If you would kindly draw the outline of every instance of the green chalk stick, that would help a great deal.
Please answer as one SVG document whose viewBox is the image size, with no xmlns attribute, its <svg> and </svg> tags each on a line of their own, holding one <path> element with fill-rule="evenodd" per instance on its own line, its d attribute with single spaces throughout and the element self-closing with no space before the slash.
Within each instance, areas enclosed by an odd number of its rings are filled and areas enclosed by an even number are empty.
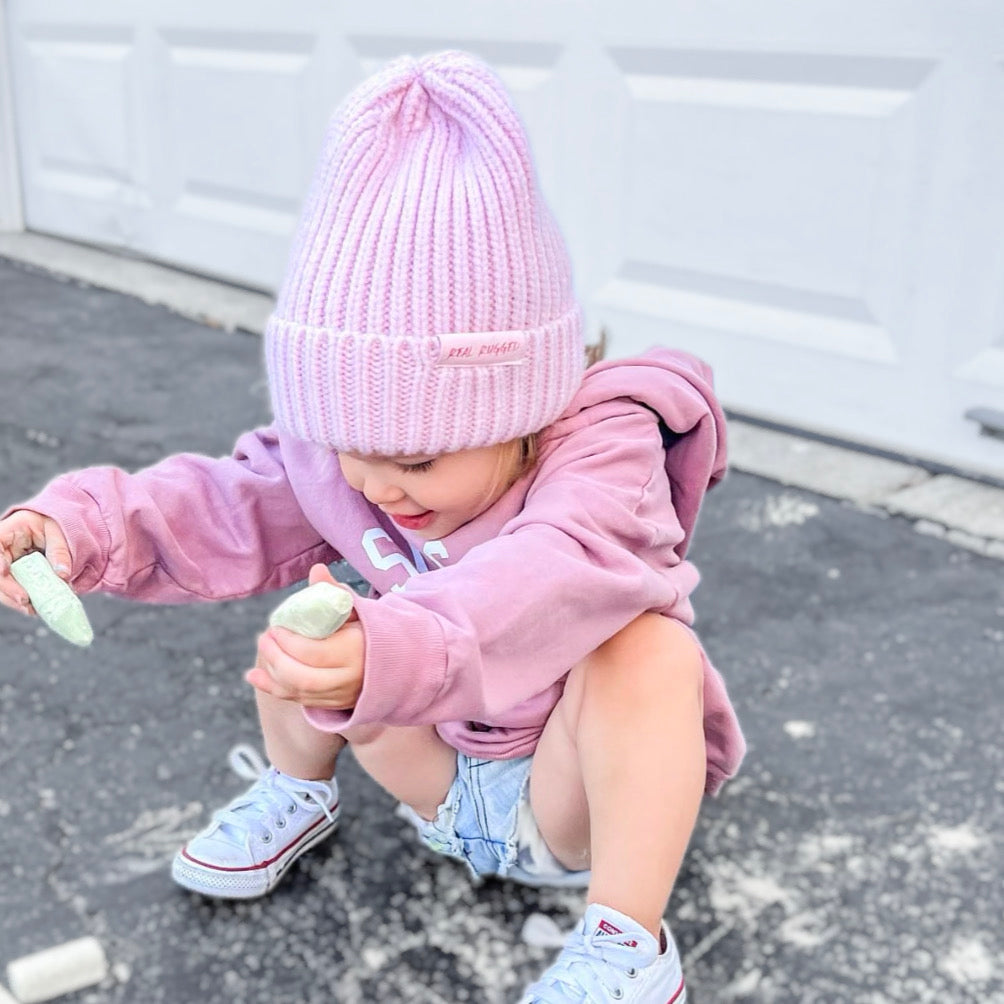
<svg viewBox="0 0 1004 1004">
<path fill-rule="evenodd" d="M 57 575 L 42 552 L 35 551 L 23 556 L 11 563 L 11 573 L 16 580 L 27 592 L 34 608 L 43 621 L 55 632 L 75 645 L 86 647 L 92 643 L 94 635 L 83 605 L 70 586 Z"/>
<path fill-rule="evenodd" d="M 308 638 L 319 639 L 327 637 L 340 628 L 350 616 L 353 604 L 352 593 L 329 582 L 320 582 L 309 586 L 290 596 L 273 611 L 269 619 L 270 626 L 281 626 Z"/>
</svg>

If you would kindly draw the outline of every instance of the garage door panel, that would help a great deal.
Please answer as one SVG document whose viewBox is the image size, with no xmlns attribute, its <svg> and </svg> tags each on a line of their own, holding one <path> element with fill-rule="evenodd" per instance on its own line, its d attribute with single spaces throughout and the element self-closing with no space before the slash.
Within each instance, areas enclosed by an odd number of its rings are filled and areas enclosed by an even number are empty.
<svg viewBox="0 0 1004 1004">
<path fill-rule="evenodd" d="M 847 296 L 862 290 L 862 251 L 869 243 L 881 129 L 873 120 L 855 121 L 843 117 L 826 120 L 802 114 L 782 115 L 762 110 L 695 107 L 666 102 L 642 101 L 635 106 L 627 188 L 633 195 L 628 237 L 632 257 Z"/>
<path fill-rule="evenodd" d="M 691 49 L 610 47 L 610 53 L 622 69 L 632 90 L 640 96 L 672 102 L 732 108 L 744 107 L 778 111 L 885 117 L 910 99 L 936 64 L 934 60 L 840 56 L 819 52 L 785 52 Z"/>
<path fill-rule="evenodd" d="M 626 227 L 621 265 L 597 295 L 603 306 L 650 310 L 670 323 L 762 339 L 780 351 L 791 345 L 890 365 L 901 356 L 892 320 L 901 318 L 910 280 L 903 253 L 915 180 L 911 155 L 918 116 L 907 112 L 935 63 L 918 60 L 832 59 L 763 54 L 619 48 L 611 50 L 631 97 L 625 155 Z M 873 268 L 882 272 L 884 282 L 875 282 Z"/>
<path fill-rule="evenodd" d="M 685 328 L 701 332 L 705 344 L 718 333 L 756 339 L 765 364 L 771 351 L 781 354 L 795 347 L 808 351 L 839 355 L 874 363 L 893 364 L 898 358 L 891 335 L 875 320 L 861 300 L 790 287 L 668 267 L 641 261 L 626 261 L 619 270 L 618 276 L 599 291 L 595 300 L 606 309 L 607 326 L 616 332 L 632 331 L 637 314 L 648 314 L 663 322 L 663 331 Z M 610 319 L 610 309 L 621 312 L 620 322 Z"/>
<path fill-rule="evenodd" d="M 170 96 L 170 146 L 175 151 L 181 189 L 189 185 L 232 190 L 238 202 L 260 197 L 273 209 L 278 201 L 293 210 L 301 199 L 299 157 L 262 156 L 266 150 L 284 150 L 302 153 L 305 145 L 301 117 L 289 111 L 300 106 L 307 89 L 307 72 L 311 58 L 312 40 L 307 36 L 291 36 L 285 41 L 266 36 L 229 36 L 225 34 L 165 32 L 167 86 Z M 226 143 L 205 143 L 205 136 L 225 134 Z"/>
<path fill-rule="evenodd" d="M 85 25 L 68 24 L 33 30 L 26 35 L 21 71 L 26 77 L 28 99 L 22 108 L 33 122 L 22 154 L 36 183 L 28 191 L 40 198 L 64 196 L 113 204 L 123 197 L 123 188 L 141 188 L 137 170 L 135 122 L 129 88 L 135 55 L 132 32 L 126 27 L 107 26 L 100 29 Z"/>
<path fill-rule="evenodd" d="M 164 144 L 164 153 L 175 170 L 169 183 L 175 194 L 174 213 L 229 227 L 286 238 L 294 224 L 302 196 L 302 163 L 306 150 L 302 116 L 289 111 L 302 107 L 308 86 L 307 75 L 314 41 L 307 35 L 274 36 L 207 32 L 164 31 L 166 88 L 170 98 L 167 128 L 152 138 Z M 223 143 L 205 143 L 205 136 L 226 136 Z M 265 153 L 278 150 L 288 152 L 282 157 Z"/>
</svg>

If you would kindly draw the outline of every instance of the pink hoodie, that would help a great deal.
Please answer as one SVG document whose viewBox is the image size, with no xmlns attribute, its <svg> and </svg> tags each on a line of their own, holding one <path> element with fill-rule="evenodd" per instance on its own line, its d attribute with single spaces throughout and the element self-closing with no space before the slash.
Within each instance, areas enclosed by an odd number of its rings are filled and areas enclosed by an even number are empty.
<svg viewBox="0 0 1004 1004">
<path fill-rule="evenodd" d="M 73 556 L 73 585 L 80 592 L 100 590 L 154 603 L 229 599 L 276 589 L 301 581 L 313 563 L 345 559 L 373 586 L 374 596 L 355 600 L 366 638 L 364 683 L 358 703 L 350 712 L 305 709 L 311 724 L 334 732 L 362 723 L 434 724 L 446 742 L 468 754 L 501 759 L 531 754 L 571 667 L 641 613 L 652 610 L 692 624 L 691 595 L 699 574 L 685 556 L 704 494 L 725 472 L 725 426 L 706 365 L 683 353 L 659 349 L 630 360 L 603 362 L 589 369 L 568 409 L 539 436 L 539 464 L 487 511 L 441 540 L 426 542 L 405 532 L 345 483 L 335 453 L 271 426 L 242 435 L 229 459 L 179 454 L 135 474 L 102 466 L 62 475 L 23 506 L 49 515 L 61 525 Z M 721 678 L 705 657 L 705 724 L 709 793 L 736 772 L 745 750 L 744 740 Z"/>
</svg>

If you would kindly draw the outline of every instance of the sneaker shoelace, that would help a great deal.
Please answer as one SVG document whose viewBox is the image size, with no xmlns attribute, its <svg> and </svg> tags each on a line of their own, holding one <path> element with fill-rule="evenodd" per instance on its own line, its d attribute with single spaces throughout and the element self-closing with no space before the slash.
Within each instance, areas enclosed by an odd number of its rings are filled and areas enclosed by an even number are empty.
<svg viewBox="0 0 1004 1004">
<path fill-rule="evenodd" d="M 638 950 L 622 943 L 625 937 L 624 933 L 610 934 L 597 930 L 589 934 L 576 930 L 568 936 L 564 948 L 553 966 L 527 991 L 528 999 L 536 1004 L 565 1004 L 569 1002 L 620 1000 L 625 996 L 624 979 L 634 979 L 638 973 L 636 966 L 640 960 Z"/>
<path fill-rule="evenodd" d="M 275 829 L 285 829 L 288 817 L 301 810 L 313 813 L 322 812 L 330 822 L 335 820 L 329 805 L 333 797 L 332 786 L 326 782 L 293 779 L 266 765 L 256 749 L 240 743 L 229 752 L 230 767 L 240 776 L 255 783 L 249 790 L 215 813 L 213 819 L 218 833 L 239 846 L 244 844 L 250 835 L 254 835 L 265 844 L 272 841 Z"/>
</svg>

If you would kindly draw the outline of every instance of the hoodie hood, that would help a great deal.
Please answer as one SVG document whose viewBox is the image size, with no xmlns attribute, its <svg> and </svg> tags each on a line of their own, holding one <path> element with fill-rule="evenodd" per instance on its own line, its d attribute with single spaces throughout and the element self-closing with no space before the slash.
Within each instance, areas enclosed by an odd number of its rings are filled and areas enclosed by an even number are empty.
<svg viewBox="0 0 1004 1004">
<path fill-rule="evenodd" d="M 627 397 L 656 412 L 661 421 L 666 445 L 665 468 L 670 482 L 675 509 L 685 535 L 676 550 L 681 559 L 686 555 L 705 493 L 725 477 L 727 466 L 726 419 L 714 393 L 712 371 L 702 360 L 682 351 L 656 348 L 641 356 L 625 360 L 605 360 L 589 368 L 573 404 L 575 412 L 616 397 Z"/>
</svg>

